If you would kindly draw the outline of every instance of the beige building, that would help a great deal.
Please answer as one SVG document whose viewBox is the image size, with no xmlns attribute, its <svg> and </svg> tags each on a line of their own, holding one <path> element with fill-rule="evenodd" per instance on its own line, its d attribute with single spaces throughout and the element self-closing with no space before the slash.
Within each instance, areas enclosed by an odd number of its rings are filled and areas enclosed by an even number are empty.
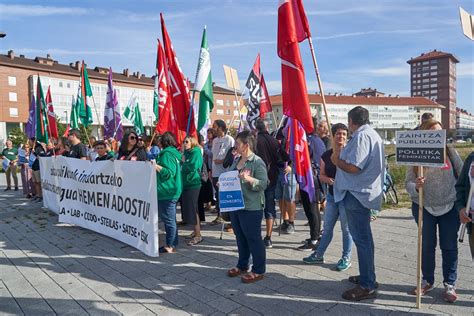
<svg viewBox="0 0 474 316">
<path fill-rule="evenodd" d="M 17 56 L 10 50 L 7 55 L 0 54 L 0 144 L 4 142 L 13 128 L 18 127 L 23 128 L 28 119 L 29 106 L 31 97 L 36 94 L 37 77 L 40 76 L 44 94 L 50 86 L 55 113 L 61 123 L 67 123 L 69 120 L 72 98 L 76 98 L 79 83 L 81 62 L 77 61 L 69 64 L 60 64 L 49 55 L 45 57 L 27 58 L 23 55 Z M 132 96 L 137 96 L 143 120 L 145 126 L 151 129 L 155 118 L 153 114 L 153 99 L 154 77 L 148 77 L 143 74 L 125 69 L 121 72 L 113 72 L 114 87 L 118 93 L 119 107 L 122 114 Z M 87 68 L 93 94 L 93 104 L 92 108 L 95 131 L 96 136 L 99 123 L 103 124 L 107 92 L 108 68 L 101 67 Z M 234 116 L 238 119 L 237 102 L 233 91 L 214 85 L 214 109 L 210 116 L 212 120 L 219 118 L 230 124 Z M 131 122 L 123 119 L 123 126 L 132 126 Z"/>
</svg>

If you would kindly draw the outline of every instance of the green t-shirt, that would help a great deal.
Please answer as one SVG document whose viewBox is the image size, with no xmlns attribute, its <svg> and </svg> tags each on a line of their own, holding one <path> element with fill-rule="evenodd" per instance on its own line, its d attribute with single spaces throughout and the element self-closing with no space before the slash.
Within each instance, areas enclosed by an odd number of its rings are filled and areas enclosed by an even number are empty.
<svg viewBox="0 0 474 316">
<path fill-rule="evenodd" d="M 17 159 L 18 151 L 16 148 L 10 148 L 12 149 L 4 148 L 2 152 L 2 156 L 3 156 L 9 160 L 12 161 Z"/>
</svg>

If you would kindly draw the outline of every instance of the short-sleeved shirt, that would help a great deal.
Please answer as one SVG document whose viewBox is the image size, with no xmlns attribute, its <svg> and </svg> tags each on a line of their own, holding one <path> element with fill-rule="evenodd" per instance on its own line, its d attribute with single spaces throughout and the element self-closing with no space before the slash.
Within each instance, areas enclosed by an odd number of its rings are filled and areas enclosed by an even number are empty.
<svg viewBox="0 0 474 316">
<path fill-rule="evenodd" d="M 343 200 L 348 191 L 365 207 L 371 209 L 380 210 L 382 201 L 383 178 L 384 170 L 384 152 L 382 140 L 375 130 L 367 124 L 357 129 L 341 152 L 339 158 L 349 164 L 356 166 L 360 171 L 353 174 L 346 172 L 339 168 L 337 170 L 334 187 L 334 194 L 335 202 L 339 202 Z"/>
<path fill-rule="evenodd" d="M 18 151 L 16 148 L 7 149 L 9 148 L 4 148 L 2 152 L 2 156 L 3 156 L 10 161 L 13 161 L 17 159 Z"/>
<path fill-rule="evenodd" d="M 212 155 L 213 159 L 212 166 L 212 177 L 219 177 L 221 173 L 225 172 L 225 169 L 222 164 L 216 164 L 213 160 L 223 160 L 225 157 L 227 152 L 230 148 L 234 146 L 234 139 L 229 135 L 225 135 L 222 137 L 218 137 L 214 138 L 212 146 Z"/>
<path fill-rule="evenodd" d="M 68 156 L 67 157 L 80 159 L 84 157 L 88 157 L 88 151 L 86 146 L 82 143 L 78 143 L 78 144 L 71 146 L 70 149 Z"/>
</svg>

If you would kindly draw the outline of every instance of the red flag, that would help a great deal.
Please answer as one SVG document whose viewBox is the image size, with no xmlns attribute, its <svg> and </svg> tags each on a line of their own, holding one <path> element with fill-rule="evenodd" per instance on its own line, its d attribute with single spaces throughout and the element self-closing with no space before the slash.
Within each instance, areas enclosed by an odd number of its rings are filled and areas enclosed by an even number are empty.
<svg viewBox="0 0 474 316">
<path fill-rule="evenodd" d="M 48 126 L 50 138 L 51 137 L 58 139 L 58 133 L 56 117 L 54 111 L 50 89 L 50 87 L 49 86 L 48 91 L 46 96 L 46 100 L 48 119 Z"/>
<path fill-rule="evenodd" d="M 179 146 L 186 136 L 186 132 L 188 120 L 191 109 L 189 95 L 189 90 L 186 79 L 179 66 L 178 60 L 171 43 L 162 14 L 160 14 L 164 49 L 164 53 L 168 67 L 170 81 L 169 82 L 171 93 L 173 113 L 175 117 L 178 131 L 176 138 Z M 194 120 L 191 120 L 189 131 L 189 134 L 196 135 Z"/>
<path fill-rule="evenodd" d="M 281 59 L 282 67 L 282 95 L 283 111 L 285 115 L 292 117 L 300 121 L 307 133 L 311 133 L 314 128 L 311 115 L 303 66 L 298 43 L 309 37 L 310 35 L 309 27 L 301 0 L 286 0 L 280 2 L 278 9 L 278 37 L 277 44 L 278 54 Z"/>
<path fill-rule="evenodd" d="M 315 201 L 315 186 L 312 172 L 312 168 L 308 145 L 306 135 L 304 130 L 299 122 L 293 118 L 289 118 L 286 128 L 287 138 L 287 150 L 290 155 L 290 158 L 293 163 L 296 178 L 301 190 L 307 192 L 311 201 Z"/>
<path fill-rule="evenodd" d="M 63 137 L 68 137 L 70 129 L 70 124 L 68 124 L 66 129 L 63 135 Z"/>
<path fill-rule="evenodd" d="M 159 40 L 158 39 L 157 60 L 157 72 L 158 80 L 157 84 L 158 96 L 158 116 L 159 120 L 156 126 L 156 130 L 160 135 L 167 131 L 175 131 L 176 124 L 171 120 L 171 94 L 169 82 L 168 72 L 168 68 L 166 64 L 163 48 Z"/>
<path fill-rule="evenodd" d="M 272 107 L 264 78 L 263 73 L 261 74 L 260 85 L 261 90 L 260 109 L 260 117 L 263 118 L 265 117 L 265 114 L 272 111 Z"/>
</svg>

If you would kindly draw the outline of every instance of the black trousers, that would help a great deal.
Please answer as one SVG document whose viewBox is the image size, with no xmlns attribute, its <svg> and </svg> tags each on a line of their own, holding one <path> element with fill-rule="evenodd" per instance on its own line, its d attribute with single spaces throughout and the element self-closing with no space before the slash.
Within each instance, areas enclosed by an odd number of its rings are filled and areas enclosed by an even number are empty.
<svg viewBox="0 0 474 316">
<path fill-rule="evenodd" d="M 304 211 L 309 223 L 310 232 L 310 236 L 311 240 L 315 240 L 319 239 L 321 231 L 321 216 L 319 208 L 319 203 L 310 201 L 308 193 L 300 189 L 300 195 L 303 206 Z M 318 192 L 316 192 L 316 199 L 318 199 Z"/>
</svg>

